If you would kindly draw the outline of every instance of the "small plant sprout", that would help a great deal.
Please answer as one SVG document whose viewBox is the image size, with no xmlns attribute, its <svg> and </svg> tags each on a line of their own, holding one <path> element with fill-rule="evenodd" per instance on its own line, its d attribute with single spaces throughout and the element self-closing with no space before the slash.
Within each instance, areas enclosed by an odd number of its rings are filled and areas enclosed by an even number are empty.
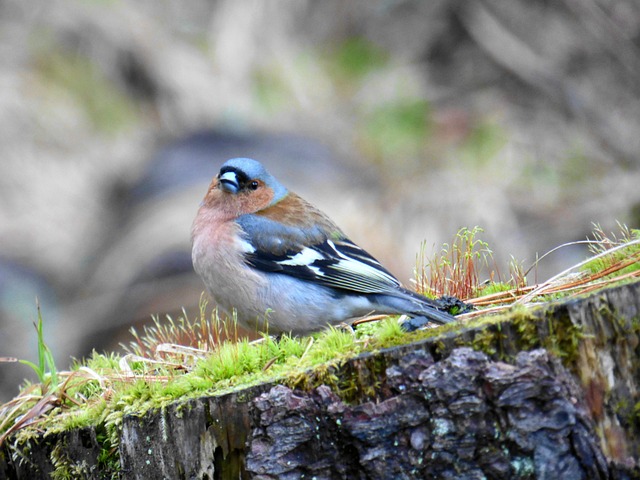
<svg viewBox="0 0 640 480">
<path fill-rule="evenodd" d="M 37 314 L 37 323 L 33 323 L 37 334 L 38 363 L 36 364 L 27 360 L 19 360 L 19 362 L 30 367 L 36 374 L 39 380 L 41 388 L 41 394 L 44 395 L 49 391 L 54 391 L 58 386 L 58 376 L 53 355 L 49 347 L 44 340 L 43 320 L 39 302 L 36 298 Z"/>
<path fill-rule="evenodd" d="M 480 272 L 488 266 L 493 254 L 487 243 L 477 237 L 484 231 L 478 226 L 471 228 L 460 228 L 451 244 L 445 243 L 440 251 L 427 258 L 425 254 L 426 246 L 423 241 L 416 260 L 415 279 L 418 292 L 431 296 L 454 296 L 463 300 L 473 297 L 480 287 Z"/>
</svg>

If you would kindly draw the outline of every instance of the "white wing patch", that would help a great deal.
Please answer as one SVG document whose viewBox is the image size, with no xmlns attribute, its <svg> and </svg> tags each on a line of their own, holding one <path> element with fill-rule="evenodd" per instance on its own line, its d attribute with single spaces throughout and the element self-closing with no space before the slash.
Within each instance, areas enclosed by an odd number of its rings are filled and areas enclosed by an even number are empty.
<svg viewBox="0 0 640 480">
<path fill-rule="evenodd" d="M 306 267 L 312 271 L 313 271 L 316 276 L 324 276 L 324 272 L 318 267 L 312 264 L 318 260 L 323 260 L 325 257 L 319 252 L 310 248 L 305 247 L 297 254 L 285 260 L 278 261 L 279 265 L 290 266 L 295 266 Z"/>
<path fill-rule="evenodd" d="M 301 251 L 292 257 L 286 260 L 282 260 L 278 262 L 282 265 L 295 266 L 305 266 L 310 267 L 317 260 L 321 260 L 325 257 L 319 252 L 310 248 L 303 248 Z"/>
<path fill-rule="evenodd" d="M 241 252 L 247 254 L 255 253 L 256 251 L 255 247 L 249 242 L 248 241 L 243 239 L 238 239 L 240 240 L 236 240 Z"/>
</svg>

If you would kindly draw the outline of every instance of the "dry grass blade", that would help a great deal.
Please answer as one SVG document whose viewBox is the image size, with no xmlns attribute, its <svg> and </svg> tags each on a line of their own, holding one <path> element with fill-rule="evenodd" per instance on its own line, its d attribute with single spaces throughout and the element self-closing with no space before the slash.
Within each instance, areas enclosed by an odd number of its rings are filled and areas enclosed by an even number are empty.
<svg viewBox="0 0 640 480">
<path fill-rule="evenodd" d="M 545 258 L 555 252 L 564 248 L 572 246 L 584 244 L 591 245 L 596 244 L 600 244 L 600 241 L 584 240 L 578 241 L 568 242 L 557 246 L 548 251 L 544 254 L 536 259 L 536 261 L 526 271 L 523 275 L 528 275 L 532 269 L 536 268 L 539 263 Z"/>
<path fill-rule="evenodd" d="M 39 401 L 42 397 L 41 395 L 32 395 L 27 393 L 23 393 L 5 404 L 0 409 L 0 417 L 2 420 L 0 423 L 0 430 L 4 431 L 8 426 L 10 422 L 16 418 L 27 403 Z"/>
<path fill-rule="evenodd" d="M 388 317 L 388 315 L 380 314 L 376 314 L 378 315 L 368 315 L 358 319 L 352 322 L 351 325 L 355 327 L 361 324 L 377 321 L 381 320 Z"/>
<path fill-rule="evenodd" d="M 58 396 L 53 394 L 48 394 L 40 398 L 37 403 L 30 408 L 23 415 L 16 417 L 14 424 L 5 431 L 0 437 L 0 444 L 1 446 L 9 435 L 29 425 L 33 425 L 40 419 L 50 410 L 56 406 L 59 402 Z M 19 403 L 13 411 L 14 416 L 25 405 Z M 24 403 L 28 402 L 25 398 Z"/>
<path fill-rule="evenodd" d="M 477 307 L 491 305 L 498 303 L 511 303 L 515 301 L 524 294 L 536 288 L 532 286 L 520 287 L 505 291 L 490 294 L 466 300 L 466 302 L 471 304 Z"/>
<path fill-rule="evenodd" d="M 469 320 L 477 317 L 499 313 L 503 312 L 507 310 L 512 306 L 509 302 L 504 304 L 496 305 L 491 307 L 485 308 L 481 310 L 477 310 L 456 316 L 456 319 L 461 320 Z"/>
<path fill-rule="evenodd" d="M 200 349 L 192 347 L 177 344 L 163 343 L 156 346 L 156 357 L 162 354 L 168 354 L 179 355 L 185 357 L 191 357 L 195 359 L 204 358 L 209 352 L 205 349 Z"/>
<path fill-rule="evenodd" d="M 85 366 L 81 366 L 78 370 L 83 372 L 89 376 L 89 378 L 93 379 L 99 382 L 100 387 L 105 390 L 106 386 L 105 377 L 104 377 L 93 370 Z"/>
<path fill-rule="evenodd" d="M 144 364 L 156 365 L 164 368 L 185 369 L 185 366 L 181 363 L 176 363 L 163 360 L 158 360 L 132 354 L 128 354 L 120 359 L 119 364 L 120 370 L 125 377 L 134 378 L 140 378 L 142 375 L 136 373 L 130 364 L 130 362 L 138 362 Z M 155 378 L 156 376 L 147 373 L 143 373 L 142 377 L 147 378 Z M 165 375 L 157 375 L 158 378 L 167 376 Z"/>
<path fill-rule="evenodd" d="M 104 391 L 105 387 L 105 379 L 94 371 L 86 367 L 82 367 L 75 371 L 66 371 L 58 372 L 58 377 L 65 380 L 53 390 L 45 394 L 32 394 L 38 390 L 42 391 L 41 385 L 35 384 L 30 386 L 14 399 L 0 407 L 0 417 L 2 421 L 0 425 L 0 431 L 4 432 L 0 439 L 0 446 L 8 436 L 25 427 L 36 423 L 44 419 L 46 413 L 55 407 L 64 407 L 66 401 L 76 406 L 81 406 L 86 399 L 80 395 L 78 399 L 68 393 L 71 387 L 71 383 L 73 380 L 73 388 L 77 391 L 85 382 L 96 380 Z M 13 421 L 13 425 L 8 425 Z"/>
<path fill-rule="evenodd" d="M 183 309 L 183 315 L 176 320 L 169 316 L 162 322 L 157 316 L 152 316 L 153 324 L 149 326 L 144 326 L 141 335 L 134 329 L 130 329 L 134 340 L 127 345 L 121 344 L 122 348 L 127 352 L 142 357 L 155 358 L 160 345 L 177 345 L 194 348 L 193 353 L 200 351 L 205 352 L 212 351 L 225 340 L 230 339 L 238 340 L 238 328 L 236 319 L 223 319 L 218 315 L 218 311 L 214 308 L 210 315 L 207 315 L 207 301 L 203 296 L 200 301 L 200 310 L 198 318 L 190 320 Z"/>
<path fill-rule="evenodd" d="M 543 295 L 547 293 L 550 293 L 552 288 L 557 287 L 558 283 L 564 279 L 574 271 L 586 265 L 594 260 L 599 259 L 616 252 L 622 250 L 631 246 L 640 244 L 640 238 L 629 242 L 618 245 L 601 252 L 595 256 L 587 259 L 561 272 L 545 282 L 517 300 L 518 303 L 524 304 L 529 302 L 537 296 Z M 555 290 L 556 294 L 559 290 Z"/>
<path fill-rule="evenodd" d="M 309 339 L 308 344 L 303 353 L 300 357 L 299 364 L 301 364 L 303 360 L 310 350 L 313 345 L 315 341 L 314 341 L 313 337 L 308 337 Z"/>
</svg>

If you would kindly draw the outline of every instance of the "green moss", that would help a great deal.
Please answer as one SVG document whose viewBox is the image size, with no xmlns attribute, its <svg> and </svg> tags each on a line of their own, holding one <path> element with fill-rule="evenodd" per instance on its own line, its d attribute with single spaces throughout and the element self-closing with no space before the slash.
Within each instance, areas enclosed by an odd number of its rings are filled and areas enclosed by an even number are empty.
<svg viewBox="0 0 640 480">
<path fill-rule="evenodd" d="M 510 318 L 514 325 L 519 337 L 519 343 L 523 348 L 525 350 L 530 350 L 540 346 L 540 333 L 539 328 L 542 321 L 541 319 L 533 315 L 532 312 L 519 305 L 512 310 Z"/>
<path fill-rule="evenodd" d="M 284 379 L 284 383 L 292 389 L 298 389 L 308 391 L 322 384 L 333 386 L 338 385 L 338 379 L 336 375 L 337 363 L 332 362 L 320 365 L 315 368 L 313 372 L 305 371 L 297 371 L 293 372 Z"/>
<path fill-rule="evenodd" d="M 582 270 L 592 274 L 602 272 L 617 262 L 621 262 L 627 260 L 631 260 L 630 264 L 626 267 L 613 273 L 612 275 L 619 276 L 636 271 L 640 269 L 640 263 L 634 256 L 640 255 L 640 244 L 635 243 L 598 258 L 595 258 L 583 266 Z M 594 233 L 595 239 L 601 244 L 592 245 L 590 248 L 593 254 L 599 254 L 612 247 L 640 240 L 640 229 L 630 229 L 625 225 L 619 224 L 621 237 L 619 240 L 613 232 L 610 236 L 605 235 L 603 231 L 599 225 L 594 225 Z"/>
<path fill-rule="evenodd" d="M 477 292 L 479 296 L 484 296 L 513 290 L 513 285 L 508 283 L 502 282 L 491 282 L 487 284 L 480 286 Z"/>
<path fill-rule="evenodd" d="M 59 441 L 52 450 L 50 455 L 50 459 L 54 469 L 51 473 L 51 478 L 54 480 L 72 480 L 80 478 L 88 478 L 92 476 L 93 470 L 87 463 L 85 460 L 78 462 L 73 461 L 69 456 L 67 452 L 67 444 L 63 441 Z"/>
<path fill-rule="evenodd" d="M 326 385 L 345 403 L 357 403 L 378 398 L 381 384 L 384 378 L 387 366 L 385 362 L 372 355 L 348 363 L 344 361 L 326 362 L 310 370 L 302 372 L 298 371 L 284 379 L 284 383 L 292 389 L 310 391 L 322 385 Z"/>
<path fill-rule="evenodd" d="M 583 336 L 581 327 L 574 324 L 565 312 L 539 309 L 529 310 L 521 306 L 517 306 L 507 313 L 502 315 L 483 319 L 470 344 L 473 348 L 500 360 L 511 361 L 518 352 L 531 350 L 537 348 L 544 348 L 561 359 L 568 367 L 577 359 L 579 344 Z"/>
<path fill-rule="evenodd" d="M 101 448 L 97 461 L 100 471 L 110 475 L 114 478 L 119 478 L 119 474 L 121 467 L 118 448 L 117 445 L 112 442 L 112 436 L 103 425 L 96 425 L 96 439 Z"/>
<path fill-rule="evenodd" d="M 383 320 L 377 325 L 377 329 L 374 333 L 377 342 L 379 342 L 380 348 L 387 348 L 404 344 L 407 342 L 407 333 L 403 329 L 396 317 L 390 317 L 384 320 Z"/>
<path fill-rule="evenodd" d="M 63 450 L 66 448 L 65 442 L 59 441 L 52 450 L 50 455 L 50 459 L 55 470 L 51 474 L 51 478 L 55 480 L 70 480 L 74 478 L 71 471 L 70 464 L 71 466 L 71 461 Z M 86 471 L 84 476 L 87 476 Z"/>
<path fill-rule="evenodd" d="M 345 329 L 341 329 L 330 327 L 324 334 L 316 336 L 316 340 L 312 347 L 307 354 L 308 361 L 312 365 L 334 360 L 343 356 L 349 352 L 358 351 L 355 345 L 356 341 L 356 337 L 354 333 Z"/>
<path fill-rule="evenodd" d="M 120 464 L 117 449 L 111 448 L 105 438 L 101 428 L 96 428 L 96 440 L 102 448 L 98 456 L 97 465 L 89 465 L 86 460 L 78 461 L 71 458 L 69 454 L 68 440 L 64 436 L 56 440 L 49 454 L 49 458 L 54 470 L 49 474 L 52 479 L 101 478 L 119 478 Z M 0 455 L 10 451 L 13 461 L 31 463 L 32 448 L 39 448 L 40 438 L 29 429 L 25 429 L 18 434 L 15 441 L 10 444 Z M 47 436 L 51 433 L 47 431 Z"/>
<path fill-rule="evenodd" d="M 475 335 L 472 345 L 471 345 L 473 349 L 483 352 L 493 357 L 498 351 L 497 347 L 496 336 L 493 331 L 489 328 L 485 328 Z"/>
<path fill-rule="evenodd" d="M 97 372 L 103 372 L 119 368 L 120 357 L 117 353 L 99 354 L 94 349 L 90 357 L 82 361 L 74 361 L 72 368 L 72 370 L 77 370 L 83 366 L 91 369 Z"/>
</svg>

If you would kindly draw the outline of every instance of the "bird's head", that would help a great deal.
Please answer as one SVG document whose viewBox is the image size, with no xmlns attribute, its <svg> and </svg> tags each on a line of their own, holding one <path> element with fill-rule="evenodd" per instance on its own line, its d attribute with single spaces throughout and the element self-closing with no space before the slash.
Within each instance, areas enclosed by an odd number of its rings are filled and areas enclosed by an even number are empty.
<svg viewBox="0 0 640 480">
<path fill-rule="evenodd" d="M 232 212 L 235 216 L 257 212 L 275 204 L 285 197 L 289 191 L 274 178 L 264 167 L 260 162 L 247 158 L 236 158 L 227 161 L 222 166 L 218 175 L 214 178 L 203 203 L 217 209 L 223 209 Z"/>
</svg>

